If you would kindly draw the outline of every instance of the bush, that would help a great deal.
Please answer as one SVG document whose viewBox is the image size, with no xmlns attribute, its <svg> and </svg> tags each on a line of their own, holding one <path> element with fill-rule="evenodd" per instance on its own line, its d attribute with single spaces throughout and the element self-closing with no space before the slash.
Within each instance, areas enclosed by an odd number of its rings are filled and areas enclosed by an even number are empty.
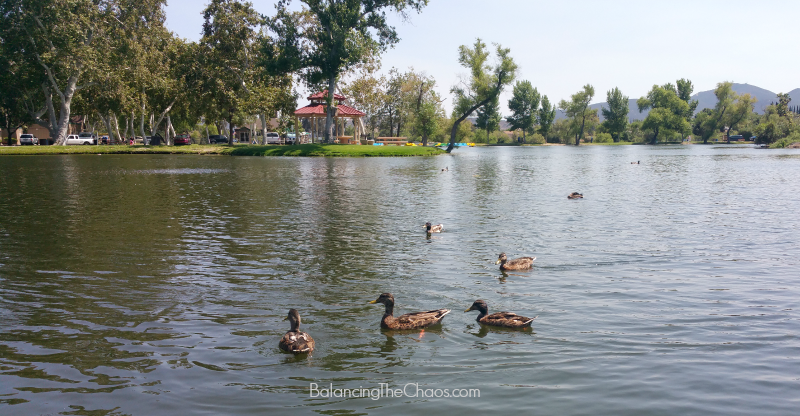
<svg viewBox="0 0 800 416">
<path fill-rule="evenodd" d="M 534 134 L 527 137 L 527 142 L 530 143 L 537 144 L 541 144 L 545 143 L 545 137 L 538 133 L 534 133 Z"/>
<path fill-rule="evenodd" d="M 3 137 L 1 141 L 2 146 L 3 145 L 7 145 L 9 144 L 8 139 L 8 137 Z M 11 145 L 17 145 L 18 143 L 17 138 L 15 137 L 11 137 Z"/>
<path fill-rule="evenodd" d="M 608 133 L 598 133 L 594 138 L 594 143 L 609 143 L 613 142 L 613 137 Z"/>
<path fill-rule="evenodd" d="M 771 145 L 770 144 L 770 148 L 784 148 L 792 144 L 800 141 L 800 132 L 795 132 L 788 136 L 782 139 L 778 140 Z"/>
</svg>

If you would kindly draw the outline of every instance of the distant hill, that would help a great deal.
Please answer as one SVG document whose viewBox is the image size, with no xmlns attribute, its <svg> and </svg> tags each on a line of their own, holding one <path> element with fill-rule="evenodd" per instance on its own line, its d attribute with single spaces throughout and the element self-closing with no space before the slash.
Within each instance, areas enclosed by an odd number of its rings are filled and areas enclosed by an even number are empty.
<svg viewBox="0 0 800 416">
<path fill-rule="evenodd" d="M 748 93 L 753 96 L 758 100 L 754 107 L 756 113 L 763 114 L 765 108 L 772 103 L 777 101 L 777 94 L 773 92 L 753 85 L 733 83 L 731 88 L 739 94 L 743 94 Z M 713 90 L 709 90 L 696 93 L 691 98 L 698 101 L 697 113 L 706 108 L 713 108 L 716 104 L 717 100 Z M 648 111 L 639 113 L 637 103 L 638 98 L 629 100 L 629 121 L 642 120 L 647 117 Z M 789 92 L 792 105 L 800 105 L 800 87 Z M 597 109 L 601 121 L 603 120 L 601 108 L 607 108 L 607 104 L 604 102 L 590 105 L 590 108 Z M 557 111 L 556 118 L 566 118 L 562 111 Z"/>
</svg>

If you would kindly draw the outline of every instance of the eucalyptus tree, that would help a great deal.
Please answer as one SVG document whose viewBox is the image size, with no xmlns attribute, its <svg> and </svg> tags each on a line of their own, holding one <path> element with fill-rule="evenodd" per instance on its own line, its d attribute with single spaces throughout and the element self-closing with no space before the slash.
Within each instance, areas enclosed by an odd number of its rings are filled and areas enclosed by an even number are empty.
<svg viewBox="0 0 800 416">
<path fill-rule="evenodd" d="M 544 95 L 541 101 L 541 106 L 538 111 L 537 116 L 537 122 L 539 126 L 539 131 L 546 140 L 556 116 L 556 108 L 555 103 L 551 105 L 548 97 Z"/>
<path fill-rule="evenodd" d="M 508 103 L 509 110 L 513 113 L 507 119 L 511 126 L 512 130 L 520 129 L 523 133 L 523 142 L 526 142 L 526 135 L 529 131 L 532 133 L 537 120 L 537 113 L 541 97 L 537 89 L 533 87 L 530 81 L 525 80 L 516 82 L 514 87 L 512 97 Z"/>
<path fill-rule="evenodd" d="M 614 89 L 607 92 L 607 108 L 603 107 L 601 110 L 604 118 L 603 126 L 612 135 L 614 142 L 619 142 L 621 134 L 627 129 L 629 108 L 629 98 L 623 95 L 616 86 Z"/>
<path fill-rule="evenodd" d="M 666 132 L 677 132 L 684 136 L 691 130 L 691 126 L 685 117 L 689 110 L 689 104 L 680 98 L 674 85 L 670 84 L 666 84 L 663 86 L 654 85 L 648 95 L 637 100 L 637 105 L 640 112 L 650 108 L 648 115 L 643 122 L 642 128 L 654 132 L 650 144 L 656 144 L 658 140 L 659 134 Z"/>
<path fill-rule="evenodd" d="M 73 98 L 78 91 L 94 84 L 93 78 L 97 71 L 99 51 L 108 49 L 113 38 L 107 35 L 108 29 L 117 25 L 116 14 L 119 10 L 115 0 L 100 2 L 92 0 L 60 0 L 56 2 L 49 0 L 5 0 L 0 3 L 0 13 L 3 17 L 7 36 L 4 40 L 10 49 L 19 51 L 46 75 L 46 81 L 41 84 L 42 107 L 33 114 L 42 121 L 47 120 L 51 136 L 59 144 L 64 144 L 67 135 Z M 39 118 L 45 114 L 47 118 Z"/>
<path fill-rule="evenodd" d="M 340 77 L 347 68 L 365 63 L 399 41 L 396 31 L 387 21 L 386 10 L 393 10 L 406 19 L 408 10 L 419 12 L 429 0 L 300 0 L 305 6 L 306 16 L 311 16 L 314 24 L 303 24 L 304 14 L 289 11 L 290 0 L 279 0 L 276 6 L 278 12 L 270 21 L 270 27 L 275 34 L 275 38 L 264 38 L 268 42 L 274 42 L 276 46 L 272 68 L 279 73 L 300 71 L 309 85 L 317 85 L 325 81 L 328 90 L 325 136 L 327 142 L 331 141 L 333 130 L 333 118 L 336 112 L 334 94 Z"/>
<path fill-rule="evenodd" d="M 576 133 L 575 138 L 575 146 L 580 145 L 580 141 L 584 134 L 584 130 L 587 118 L 592 113 L 596 113 L 596 110 L 590 109 L 588 107 L 595 93 L 593 86 L 587 83 L 582 90 L 572 95 L 570 101 L 561 100 L 559 103 L 559 108 L 562 109 L 570 120 L 573 132 Z"/>
<path fill-rule="evenodd" d="M 447 150 L 449 154 L 455 146 L 456 138 L 459 129 L 459 124 L 480 108 L 488 104 L 497 98 L 505 87 L 512 83 L 516 75 L 517 65 L 510 55 L 510 49 L 502 48 L 499 44 L 495 44 L 496 61 L 493 66 L 488 63 L 490 52 L 479 37 L 471 48 L 465 45 L 459 46 L 459 63 L 470 71 L 469 79 L 463 79 L 456 85 L 451 88 L 451 93 L 455 94 L 455 104 L 453 112 L 454 121 L 450 133 L 450 140 Z"/>
</svg>

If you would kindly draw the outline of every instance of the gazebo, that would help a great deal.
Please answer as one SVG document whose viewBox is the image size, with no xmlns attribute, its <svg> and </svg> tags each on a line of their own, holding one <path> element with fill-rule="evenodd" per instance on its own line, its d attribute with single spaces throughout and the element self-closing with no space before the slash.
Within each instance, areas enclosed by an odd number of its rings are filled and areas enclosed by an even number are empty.
<svg viewBox="0 0 800 416">
<path fill-rule="evenodd" d="M 363 132 L 363 126 L 360 119 L 365 116 L 365 113 L 344 104 L 346 97 L 340 94 L 333 94 L 337 104 L 334 119 L 335 136 L 338 143 L 346 144 L 350 143 L 355 144 L 360 144 L 360 139 Z M 311 138 L 313 143 L 314 137 L 324 136 L 324 121 L 327 116 L 327 109 L 326 98 L 329 92 L 326 90 L 309 96 L 310 104 L 295 110 L 294 114 L 297 119 L 304 118 L 309 120 L 311 127 Z M 351 118 L 354 128 L 354 136 L 344 136 L 346 120 Z M 323 121 L 320 126 L 320 119 Z"/>
</svg>

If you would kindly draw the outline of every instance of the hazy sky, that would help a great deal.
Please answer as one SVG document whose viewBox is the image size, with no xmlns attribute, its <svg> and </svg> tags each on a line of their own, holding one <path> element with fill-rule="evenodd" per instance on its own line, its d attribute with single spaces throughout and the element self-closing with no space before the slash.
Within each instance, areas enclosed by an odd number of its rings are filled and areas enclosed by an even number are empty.
<svg viewBox="0 0 800 416">
<path fill-rule="evenodd" d="M 586 1 L 493 0 L 430 0 L 429 6 L 406 22 L 392 16 L 401 41 L 383 55 L 383 72 L 391 68 L 423 70 L 434 77 L 448 109 L 452 100 L 449 89 L 466 70 L 457 64 L 458 45 L 473 43 L 476 37 L 511 49 L 511 54 L 520 67 L 518 79 L 527 79 L 553 102 L 567 98 L 587 83 L 593 84 L 596 92 L 593 102 L 605 101 L 607 91 L 617 86 L 632 99 L 645 95 L 652 85 L 688 78 L 695 84 L 695 92 L 713 89 L 717 82 L 728 81 L 751 84 L 776 92 L 787 92 L 800 86 L 796 70 L 800 67 L 800 58 L 794 34 L 800 11 L 800 1 L 753 0 Z M 203 0 L 168 0 L 167 25 L 175 33 L 190 40 L 199 40 L 202 23 L 202 10 L 207 2 Z M 254 5 L 258 12 L 273 15 L 275 1 L 256 1 Z M 500 99 L 505 114 L 510 87 Z"/>
</svg>

